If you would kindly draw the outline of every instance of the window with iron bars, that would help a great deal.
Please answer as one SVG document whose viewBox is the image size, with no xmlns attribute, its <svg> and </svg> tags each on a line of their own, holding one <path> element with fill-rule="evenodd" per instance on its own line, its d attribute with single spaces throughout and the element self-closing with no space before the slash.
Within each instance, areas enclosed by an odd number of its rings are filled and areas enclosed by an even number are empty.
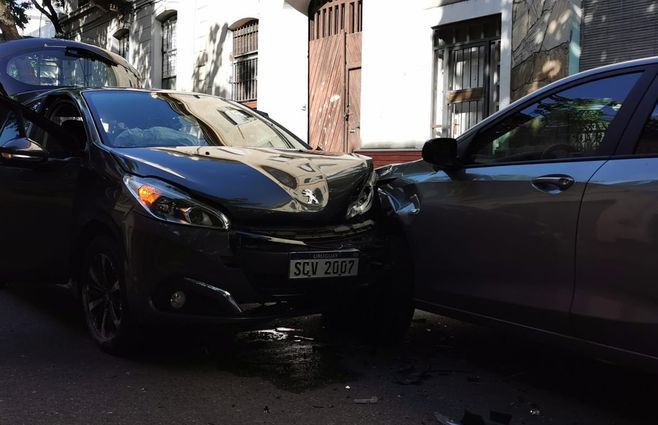
<svg viewBox="0 0 658 425">
<path fill-rule="evenodd" d="M 434 28 L 434 74 L 433 137 L 457 137 L 492 113 L 499 109 L 501 25 L 500 14 L 491 16 L 440 26 Z"/>
<path fill-rule="evenodd" d="M 129 40 L 129 34 L 126 33 L 126 34 L 122 36 L 118 39 L 119 47 L 119 55 L 123 57 L 126 61 L 129 61 L 129 53 L 130 49 Z"/>
<path fill-rule="evenodd" d="M 252 20 L 241 26 L 233 31 L 233 54 L 234 58 L 232 82 L 232 99 L 239 102 L 250 103 L 254 106 L 257 98 L 258 55 L 258 20 Z"/>
<path fill-rule="evenodd" d="M 176 33 L 177 21 L 177 16 L 175 15 L 162 22 L 162 89 L 175 89 L 176 83 L 176 71 L 177 49 Z"/>
</svg>

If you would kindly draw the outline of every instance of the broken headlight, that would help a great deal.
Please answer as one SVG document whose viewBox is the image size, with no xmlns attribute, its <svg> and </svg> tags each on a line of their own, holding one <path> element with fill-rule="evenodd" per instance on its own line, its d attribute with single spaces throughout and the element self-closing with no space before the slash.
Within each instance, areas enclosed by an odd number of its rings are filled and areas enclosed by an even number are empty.
<svg viewBox="0 0 658 425">
<path fill-rule="evenodd" d="M 372 172 L 367 182 L 359 194 L 358 198 L 348 207 L 346 218 L 350 219 L 368 212 L 372 207 L 375 189 L 376 172 Z"/>
<path fill-rule="evenodd" d="M 157 179 L 132 176 L 125 176 L 123 180 L 125 185 L 138 202 L 149 214 L 158 219 L 174 223 L 227 230 L 230 225 L 228 218 L 222 213 L 196 201 L 175 187 Z"/>
</svg>

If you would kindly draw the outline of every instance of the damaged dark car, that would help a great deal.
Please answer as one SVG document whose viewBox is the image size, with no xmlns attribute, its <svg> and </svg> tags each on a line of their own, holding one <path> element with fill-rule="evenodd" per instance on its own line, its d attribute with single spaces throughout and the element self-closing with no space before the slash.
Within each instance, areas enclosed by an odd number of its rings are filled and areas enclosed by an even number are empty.
<svg viewBox="0 0 658 425">
<path fill-rule="evenodd" d="M 375 175 L 371 159 L 353 154 L 333 154 L 314 150 L 284 128 L 259 113 L 235 103 L 208 95 L 112 87 L 137 85 L 138 77 L 122 59 L 101 50 L 69 41 L 53 47 L 41 40 L 30 40 L 23 50 L 9 52 L 2 61 L 5 96 L 0 97 L 0 193 L 2 198 L 3 248 L 0 267 L 0 283 L 40 282 L 53 283 L 70 282 L 81 302 L 90 333 L 103 349 L 117 352 L 130 344 L 144 327 L 186 324 L 242 324 L 307 313 L 325 313 L 328 323 L 338 326 L 359 319 L 371 335 L 401 335 L 413 312 L 410 295 L 389 290 L 401 268 L 388 247 L 392 245 L 375 224 Z M 86 62 L 77 72 L 73 67 L 79 59 Z"/>
<path fill-rule="evenodd" d="M 456 139 L 444 138 L 429 140 L 423 148 L 423 160 L 379 169 L 381 193 L 390 218 L 402 228 L 414 260 L 415 300 L 419 308 L 468 320 L 508 326 L 611 358 L 657 365 L 658 295 L 657 284 L 658 218 L 658 58 L 647 58 L 586 71 L 546 86 L 482 121 Z"/>
</svg>

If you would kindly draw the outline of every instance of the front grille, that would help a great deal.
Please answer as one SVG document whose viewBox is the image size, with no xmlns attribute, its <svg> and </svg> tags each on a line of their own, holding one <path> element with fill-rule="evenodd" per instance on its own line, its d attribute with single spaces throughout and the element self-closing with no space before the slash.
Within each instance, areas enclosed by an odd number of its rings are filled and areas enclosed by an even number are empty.
<svg viewBox="0 0 658 425">
<path fill-rule="evenodd" d="M 374 220 L 367 220 L 366 221 L 354 224 L 331 226 L 290 227 L 274 227 L 242 228 L 236 230 L 256 235 L 268 236 L 274 238 L 299 241 L 307 243 L 318 242 L 327 242 L 360 236 L 373 230 L 375 226 Z"/>
</svg>

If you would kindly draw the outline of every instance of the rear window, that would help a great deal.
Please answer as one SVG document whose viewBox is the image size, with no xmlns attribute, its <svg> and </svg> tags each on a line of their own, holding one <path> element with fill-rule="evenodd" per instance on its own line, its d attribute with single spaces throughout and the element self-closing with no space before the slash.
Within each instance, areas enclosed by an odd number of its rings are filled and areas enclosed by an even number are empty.
<svg viewBox="0 0 658 425">
<path fill-rule="evenodd" d="M 52 87 L 65 86 L 94 87 L 139 87 L 139 79 L 131 70 L 121 65 L 112 63 L 90 55 L 80 54 L 76 51 L 71 51 L 62 48 L 58 49 L 52 48 L 38 51 L 32 51 L 14 56 L 7 61 L 6 70 L 7 75 L 18 82 L 32 86 L 48 86 Z"/>
</svg>

